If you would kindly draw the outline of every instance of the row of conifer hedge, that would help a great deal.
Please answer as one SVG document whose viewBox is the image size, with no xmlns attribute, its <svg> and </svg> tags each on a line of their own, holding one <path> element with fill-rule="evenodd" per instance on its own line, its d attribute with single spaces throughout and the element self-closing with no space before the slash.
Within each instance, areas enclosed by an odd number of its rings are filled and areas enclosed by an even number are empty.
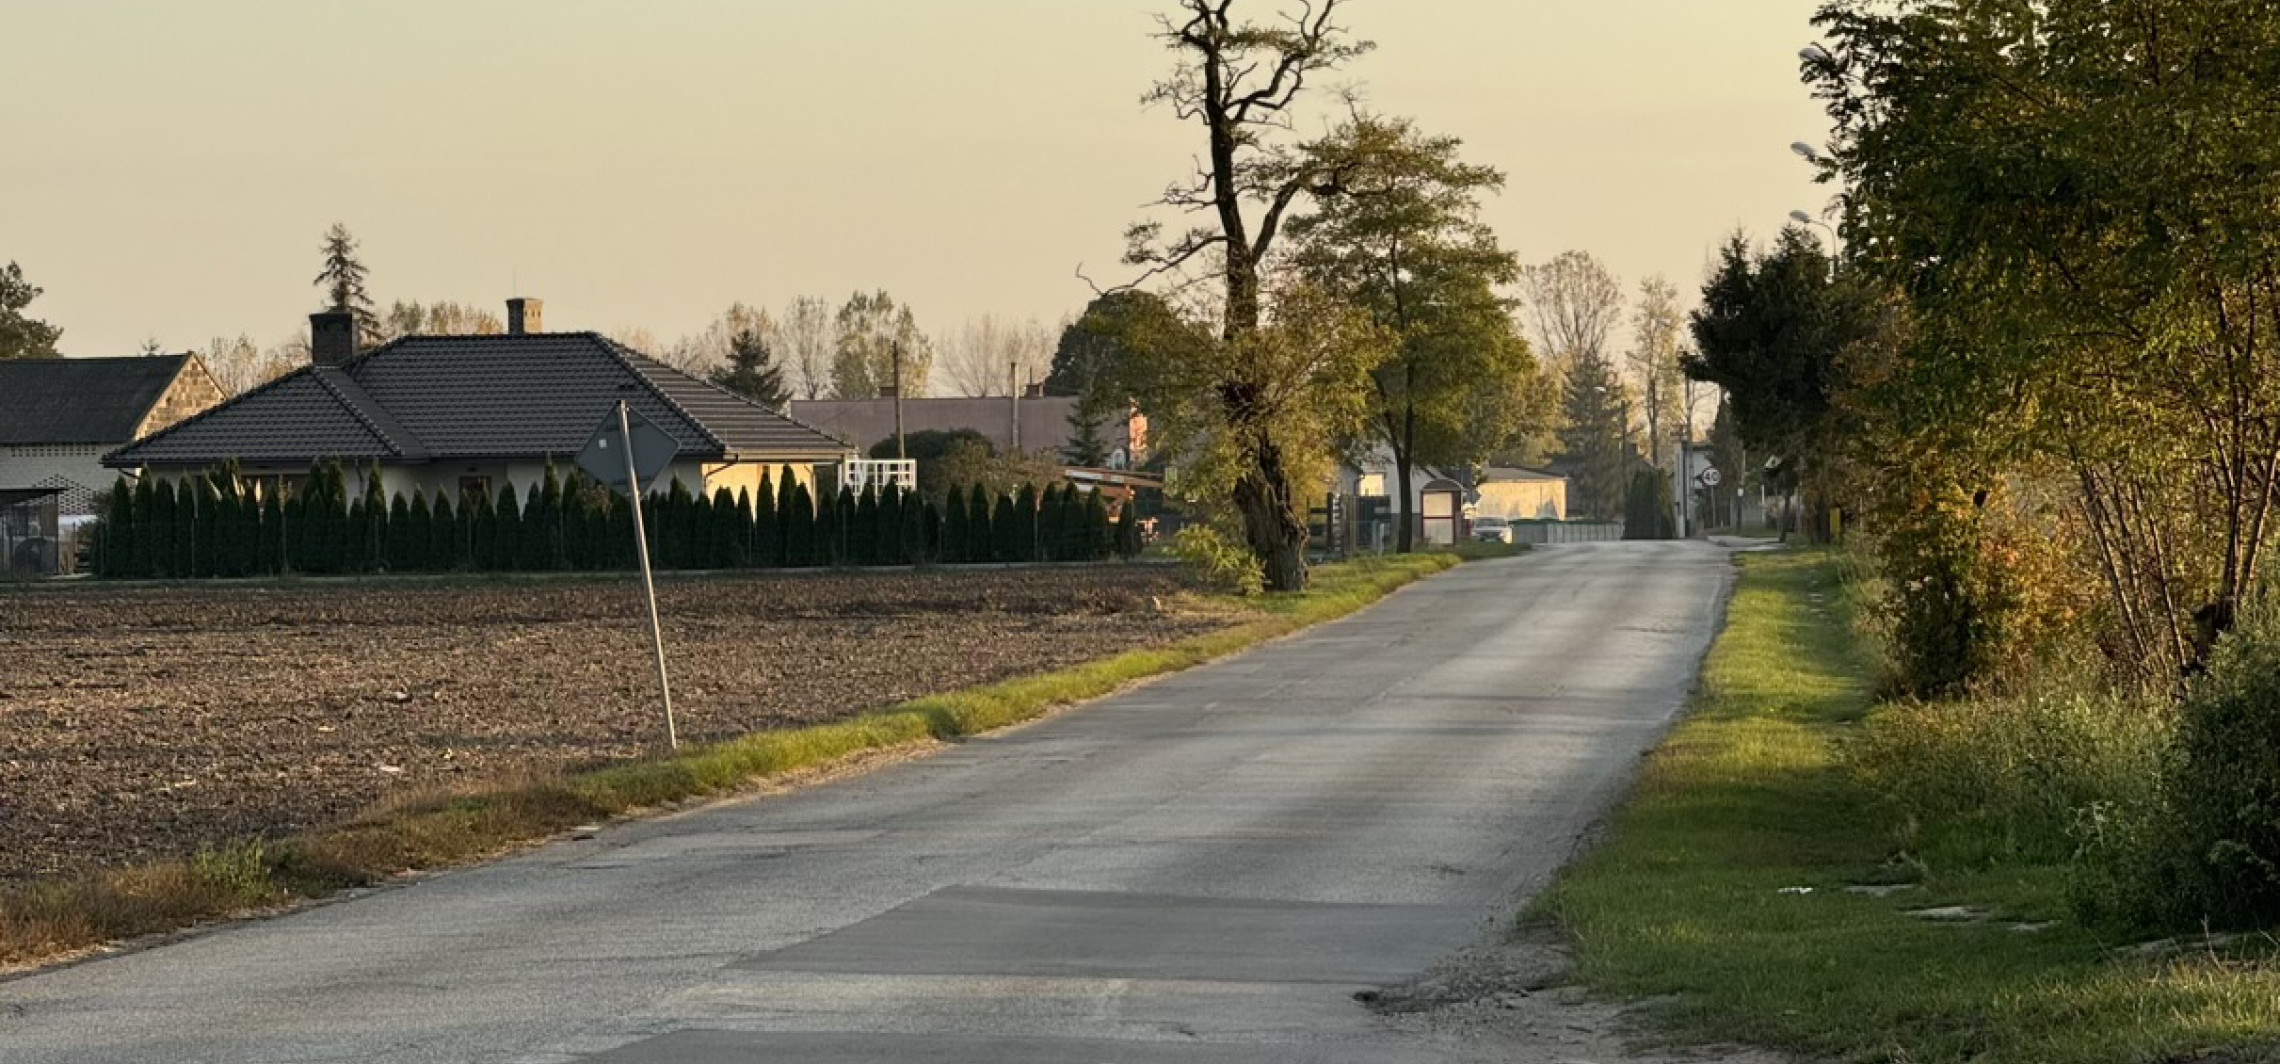
<svg viewBox="0 0 2280 1064">
<path fill-rule="evenodd" d="M 624 500 L 580 478 L 563 478 L 552 468 L 522 497 L 505 485 L 495 495 L 386 495 L 377 468 L 365 471 L 363 490 L 350 495 L 348 470 L 326 462 L 290 492 L 257 492 L 230 466 L 178 482 L 151 477 L 116 485 L 92 538 L 92 572 L 110 579 L 181 579 L 308 574 L 603 571 L 629 569 L 637 563 L 632 509 Z M 820 500 L 796 480 L 764 478 L 758 493 L 693 494 L 679 481 L 648 499 L 643 514 L 653 566 L 674 570 L 1098 561 L 1137 556 L 1143 543 L 1135 520 L 1113 521 L 1099 496 L 1065 485 L 996 496 L 979 487 L 949 493 L 943 505 L 897 489 L 829 492 Z"/>
</svg>

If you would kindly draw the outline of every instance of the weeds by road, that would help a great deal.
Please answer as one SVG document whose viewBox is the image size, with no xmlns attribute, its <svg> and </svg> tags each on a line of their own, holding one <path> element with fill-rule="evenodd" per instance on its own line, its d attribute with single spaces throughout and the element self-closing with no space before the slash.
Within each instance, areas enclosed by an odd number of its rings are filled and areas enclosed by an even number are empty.
<svg viewBox="0 0 2280 1064">
<path fill-rule="evenodd" d="M 851 757 L 954 740 L 1037 718 L 1060 706 L 1100 697 L 1132 682 L 1190 667 L 1352 612 L 1410 582 L 1460 563 L 1453 553 L 1364 560 L 1322 568 L 1308 594 L 1270 596 L 1256 603 L 1219 602 L 1232 624 L 1165 645 L 1134 650 L 1070 667 L 945 694 L 923 696 L 883 710 L 812 726 L 762 731 L 688 751 L 572 775 L 471 780 L 421 796 L 394 799 L 351 821 L 278 840 L 209 850 L 193 858 L 35 882 L 0 891 L 0 966 L 33 964 L 125 939 L 378 882 L 396 875 L 479 860 L 598 820 L 730 793 L 794 772 L 827 767 Z"/>
<path fill-rule="evenodd" d="M 1899 817 L 1864 785 L 1843 756 L 1871 708 L 1872 665 L 1832 555 L 1789 553 L 1746 557 L 1726 628 L 1707 663 L 1694 714 L 1653 757 L 1605 845 L 1573 869 L 1536 909 L 1571 935 L 1578 952 L 1577 981 L 1617 996 L 1666 999 L 1654 1012 L 1679 1038 L 1753 1043 L 1842 1060 L 2040 1064 L 2256 1059 L 2226 1055 L 2271 1049 L 2280 1030 L 2280 960 L 2271 942 L 2142 946 L 2105 939 L 2071 920 L 2061 865 L 2016 863 L 1932 869 L 1894 859 Z"/>
</svg>

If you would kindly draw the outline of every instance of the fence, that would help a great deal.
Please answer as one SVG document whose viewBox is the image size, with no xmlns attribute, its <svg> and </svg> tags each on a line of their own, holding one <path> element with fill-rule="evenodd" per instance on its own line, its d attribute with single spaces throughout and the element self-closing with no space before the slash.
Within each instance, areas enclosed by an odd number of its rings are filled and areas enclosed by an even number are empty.
<svg viewBox="0 0 2280 1064">
<path fill-rule="evenodd" d="M 1535 545 L 1550 545 L 1622 541 L 1625 527 L 1622 523 L 1599 522 L 1513 521 L 1511 525 L 1516 543 Z"/>
</svg>

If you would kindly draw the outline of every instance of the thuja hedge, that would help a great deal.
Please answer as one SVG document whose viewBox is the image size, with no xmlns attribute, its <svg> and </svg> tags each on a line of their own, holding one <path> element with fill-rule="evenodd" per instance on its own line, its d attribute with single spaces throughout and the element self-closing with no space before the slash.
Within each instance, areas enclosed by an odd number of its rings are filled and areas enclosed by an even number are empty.
<svg viewBox="0 0 2280 1064">
<path fill-rule="evenodd" d="M 328 462 L 289 493 L 256 493 L 229 467 L 178 482 L 149 477 L 116 485 L 94 536 L 93 570 L 107 578 L 197 578 L 300 574 L 581 571 L 630 569 L 636 560 L 631 506 L 581 479 L 565 480 L 551 468 L 521 499 L 507 486 L 494 496 L 385 495 L 377 468 L 364 473 L 364 490 L 351 497 L 348 471 Z M 945 507 L 898 489 L 834 492 L 818 500 L 802 483 L 764 479 L 756 495 L 719 489 L 708 498 L 678 482 L 648 498 L 643 513 L 653 565 L 676 570 L 1093 561 L 1138 555 L 1142 540 L 1133 520 L 1112 521 L 1099 497 L 1067 485 L 997 497 L 979 487 L 950 493 Z"/>
</svg>

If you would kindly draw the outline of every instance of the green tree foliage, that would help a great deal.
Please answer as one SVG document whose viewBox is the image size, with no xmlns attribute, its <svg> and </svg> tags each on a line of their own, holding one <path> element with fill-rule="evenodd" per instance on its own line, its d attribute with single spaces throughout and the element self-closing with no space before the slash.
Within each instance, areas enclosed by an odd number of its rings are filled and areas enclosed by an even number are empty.
<svg viewBox="0 0 2280 1064">
<path fill-rule="evenodd" d="M 1196 499 L 1232 510 L 1219 519 L 1238 530 L 1275 591 L 1305 588 L 1306 499 L 1330 462 L 1329 448 L 1361 417 L 1369 372 L 1384 355 L 1382 340 L 1348 320 L 1353 311 L 1272 286 L 1267 271 L 1294 207 L 1345 197 L 1375 160 L 1364 143 L 1335 135 L 1302 143 L 1288 133 L 1310 89 L 1371 47 L 1350 38 L 1339 21 L 1342 0 L 1325 0 L 1254 24 L 1235 15 L 1231 0 L 1179 0 L 1157 37 L 1177 57 L 1173 70 L 1148 96 L 1198 128 L 1205 147 L 1196 173 L 1172 183 L 1159 204 L 1209 221 L 1168 237 L 1159 222 L 1141 223 L 1127 231 L 1127 262 L 1157 276 L 1208 263 L 1218 271 L 1219 297 L 1208 321 L 1162 330 L 1151 312 L 1122 335 L 1147 339 L 1131 394 L 1166 424 L 1168 449 L 1179 455 Z"/>
<path fill-rule="evenodd" d="M 1585 355 L 1569 367 L 1562 389 L 1560 444 L 1569 478 L 1568 505 L 1571 514 L 1609 521 L 1622 519 L 1635 455 L 1630 436 L 1630 419 L 1623 386 L 1611 363 L 1602 356 Z"/>
<path fill-rule="evenodd" d="M 1459 160 L 1460 140 L 1423 134 L 1406 120 L 1356 118 L 1340 132 L 1349 153 L 1374 160 L 1353 178 L 1351 195 L 1324 201 L 1316 212 L 1293 221 L 1299 271 L 1324 290 L 1365 310 L 1372 322 L 1394 336 L 1392 354 L 1372 370 L 1367 441 L 1390 450 L 1398 484 L 1398 550 L 1410 551 L 1415 522 L 1412 474 L 1418 465 L 1473 469 L 1544 412 L 1534 359 L 1498 289 L 1519 279 L 1518 263 L 1479 219 L 1480 196 L 1501 189 L 1505 177 L 1495 169 Z"/>
<path fill-rule="evenodd" d="M 386 335 L 367 288 L 368 270 L 359 257 L 358 243 L 344 224 L 336 223 L 325 234 L 322 250 L 323 266 L 313 283 L 325 293 L 326 305 L 330 310 L 347 312 L 354 316 L 360 342 L 370 344 L 382 341 Z"/>
<path fill-rule="evenodd" d="M 2280 477 L 2280 277 L 2270 266 L 2280 248 L 2280 115 L 2271 108 L 2271 71 L 2280 65 L 2280 9 L 2246 0 L 2156 0 L 2127 6 L 2080 0 L 2041 0 L 1996 11 L 1992 4 L 1830 4 L 1818 18 L 1832 45 L 1806 69 L 1838 124 L 1825 174 L 1849 185 L 1844 223 L 1854 268 L 1906 295 L 1913 337 L 1864 369 L 1864 404 L 1892 452 L 1942 452 L 1973 479 L 2032 460 L 2058 464 L 2078 483 L 2085 531 L 2103 563 L 2122 660 L 2144 662 L 2147 677 L 2193 669 L 2262 583 Z"/>
<path fill-rule="evenodd" d="M 971 538 L 967 492 L 950 489 L 943 517 L 942 539 L 939 548 L 938 560 L 947 564 L 959 564 L 968 561 L 968 545 Z"/>
<path fill-rule="evenodd" d="M 1146 540 L 1141 527 L 1141 519 L 1135 501 L 1129 500 L 1124 504 L 1116 522 L 1114 537 L 1114 551 L 1117 557 L 1127 561 L 1137 559 L 1144 552 Z"/>
<path fill-rule="evenodd" d="M 49 358 L 59 356 L 55 346 L 63 330 L 25 315 L 26 308 L 44 291 L 25 280 L 20 266 L 13 261 L 0 270 L 0 360 L 24 358 Z"/>
<path fill-rule="evenodd" d="M 712 383 L 772 409 L 783 409 L 791 397 L 783 377 L 783 372 L 766 337 L 757 330 L 748 328 L 737 332 L 731 337 L 726 365 L 715 369 L 710 377 Z"/>
<path fill-rule="evenodd" d="M 1669 474 L 1653 467 L 1636 468 L 1627 487 L 1624 511 L 1624 539 L 1629 540 L 1668 540 L 1676 537 L 1675 515 Z"/>
<path fill-rule="evenodd" d="M 975 469 L 996 460 L 998 455 L 994 442 L 978 430 L 962 428 L 949 430 L 923 430 L 906 434 L 902 456 L 916 462 L 919 491 L 932 499 L 943 499 L 952 489 L 974 482 Z M 898 458 L 897 440 L 890 438 L 873 445 L 866 455 L 875 461 Z M 961 456 L 955 464 L 950 461 L 954 454 Z"/>
<path fill-rule="evenodd" d="M 898 304 L 884 290 L 868 294 L 857 292 L 838 310 L 836 346 L 831 369 L 834 397 L 841 399 L 866 399 L 879 397 L 883 389 L 895 383 L 898 358 L 903 394 L 911 396 L 924 395 L 934 355 L 930 342 L 917 325 L 910 307 Z"/>
</svg>

